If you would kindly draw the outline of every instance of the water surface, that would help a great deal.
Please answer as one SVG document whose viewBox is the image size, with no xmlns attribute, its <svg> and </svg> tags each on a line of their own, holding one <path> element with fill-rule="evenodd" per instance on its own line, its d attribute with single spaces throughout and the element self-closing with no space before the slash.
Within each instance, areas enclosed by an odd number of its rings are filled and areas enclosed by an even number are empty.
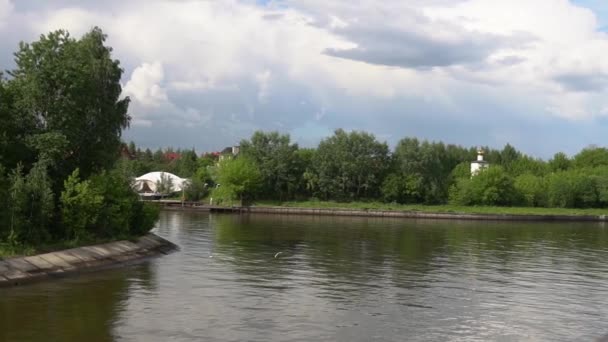
<svg viewBox="0 0 608 342">
<path fill-rule="evenodd" d="M 27 286 L 0 290 L 0 341 L 321 341 L 593 341 L 608 333 L 608 226 L 596 223 L 506 223 L 331 217 L 257 215 L 245 216 L 182 212 L 163 212 L 155 232 L 181 246 L 180 252 L 132 266 Z"/>
</svg>

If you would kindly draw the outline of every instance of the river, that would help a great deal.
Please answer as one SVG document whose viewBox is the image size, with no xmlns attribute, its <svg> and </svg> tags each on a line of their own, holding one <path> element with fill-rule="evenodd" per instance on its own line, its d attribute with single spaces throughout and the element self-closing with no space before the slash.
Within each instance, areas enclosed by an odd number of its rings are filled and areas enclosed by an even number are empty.
<svg viewBox="0 0 608 342">
<path fill-rule="evenodd" d="M 164 211 L 154 232 L 182 247 L 179 252 L 134 265 L 19 287 L 0 289 L 0 341 L 413 341 L 595 341 L 608 333 L 608 225 L 597 223 L 537 223 L 441 221 L 368 218 L 216 214 Z"/>
</svg>

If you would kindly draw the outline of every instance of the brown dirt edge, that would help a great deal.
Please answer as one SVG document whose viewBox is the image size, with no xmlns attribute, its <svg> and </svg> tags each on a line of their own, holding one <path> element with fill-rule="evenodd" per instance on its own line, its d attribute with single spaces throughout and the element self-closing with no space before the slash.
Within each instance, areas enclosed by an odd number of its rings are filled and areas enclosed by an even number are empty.
<svg viewBox="0 0 608 342">
<path fill-rule="evenodd" d="M 24 257 L 19 257 L 0 260 L 0 287 L 7 287 L 20 285 L 43 280 L 61 277 L 131 264 L 154 257 L 171 253 L 179 249 L 177 245 L 154 234 L 149 233 L 133 241 L 124 240 L 89 246 L 79 247 L 71 249 Z"/>
</svg>

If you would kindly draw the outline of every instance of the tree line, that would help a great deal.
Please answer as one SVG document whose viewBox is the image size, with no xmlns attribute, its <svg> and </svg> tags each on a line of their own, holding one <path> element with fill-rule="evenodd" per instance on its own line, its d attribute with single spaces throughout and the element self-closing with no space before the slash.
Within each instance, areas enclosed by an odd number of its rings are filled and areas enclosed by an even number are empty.
<svg viewBox="0 0 608 342">
<path fill-rule="evenodd" d="M 392 151 L 386 142 L 379 141 L 373 134 L 361 131 L 347 132 L 338 128 L 333 135 L 322 140 L 316 148 L 301 148 L 291 140 L 289 135 L 276 132 L 255 132 L 251 137 L 240 142 L 240 154 L 235 158 L 219 161 L 217 156 L 209 155 L 199 158 L 193 150 L 183 153 L 184 160 L 163 161 L 163 151 L 135 153 L 140 156 L 129 163 L 135 168 L 147 159 L 148 166 L 167 171 L 174 170 L 179 176 L 192 178 L 192 187 L 186 191 L 188 199 L 195 200 L 210 196 L 221 199 L 252 201 L 259 200 L 276 200 L 280 201 L 313 199 L 339 201 L 380 201 L 404 204 L 441 204 L 585 208 L 608 208 L 608 149 L 594 146 L 586 148 L 571 158 L 560 152 L 548 160 L 530 157 L 508 144 L 501 149 L 482 147 L 485 152 L 485 159 L 491 166 L 472 178 L 469 164 L 477 158 L 477 147 L 467 147 L 407 137 L 399 141 Z M 138 151 L 132 144 L 131 149 Z"/>
<path fill-rule="evenodd" d="M 28 245 L 33 246 L 60 241 L 80 242 L 140 235 L 153 227 L 158 215 L 157 208 L 143 204 L 131 190 L 128 176 L 115 167 L 118 159 L 122 130 L 128 127 L 130 119 L 128 114 L 129 98 L 122 98 L 120 81 L 123 71 L 118 60 L 112 59 L 112 49 L 105 45 L 106 35 L 98 28 L 94 28 L 79 39 L 62 30 L 43 35 L 33 43 L 21 43 L 14 57 L 16 67 L 0 75 L 0 203 L 0 244 L 11 248 Z"/>
</svg>

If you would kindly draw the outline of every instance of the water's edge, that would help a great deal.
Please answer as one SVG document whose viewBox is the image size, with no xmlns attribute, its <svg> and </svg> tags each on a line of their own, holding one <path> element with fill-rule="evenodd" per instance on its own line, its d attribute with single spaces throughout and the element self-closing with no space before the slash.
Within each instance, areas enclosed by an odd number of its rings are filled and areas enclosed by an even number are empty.
<svg viewBox="0 0 608 342">
<path fill-rule="evenodd" d="M 227 212 L 238 213 L 255 213 L 289 215 L 306 215 L 339 216 L 380 217 L 427 219 L 463 220 L 484 221 L 525 221 L 548 222 L 608 222 L 608 215 L 564 215 L 508 214 L 484 214 L 452 213 L 410 211 L 365 209 L 316 208 L 282 207 L 224 207 L 203 205 L 177 201 L 166 201 L 161 203 L 164 210 L 193 211 Z"/>
<path fill-rule="evenodd" d="M 15 286 L 56 277 L 61 277 L 82 272 L 86 272 L 128 264 L 159 255 L 168 254 L 178 249 L 177 245 L 154 234 L 150 233 L 133 241 L 124 240 L 101 244 L 81 247 L 26 257 L 19 257 L 0 260 L 0 287 Z"/>
</svg>

